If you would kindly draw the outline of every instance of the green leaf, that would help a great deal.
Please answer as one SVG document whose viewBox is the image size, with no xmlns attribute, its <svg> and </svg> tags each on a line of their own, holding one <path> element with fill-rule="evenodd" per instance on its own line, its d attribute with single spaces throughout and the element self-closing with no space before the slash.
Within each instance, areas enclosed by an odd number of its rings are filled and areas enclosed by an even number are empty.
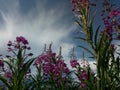
<svg viewBox="0 0 120 90">
<path fill-rule="evenodd" d="M 14 65 L 13 65 L 8 61 L 4 61 L 9 67 L 12 72 L 12 74 L 15 74 L 15 69 Z"/>
<path fill-rule="evenodd" d="M 99 52 L 101 49 L 101 45 L 103 45 L 103 38 L 105 34 L 102 34 L 97 43 L 96 44 L 96 48 Z"/>
<path fill-rule="evenodd" d="M 19 49 L 17 56 L 18 61 L 19 60 L 22 60 L 22 49 Z"/>
<path fill-rule="evenodd" d="M 29 60 L 24 64 L 24 66 L 20 71 L 19 76 L 20 78 L 18 79 L 22 80 L 24 76 L 25 74 L 26 76 L 27 71 L 33 62 L 36 58 L 33 58 Z"/>
<path fill-rule="evenodd" d="M 11 88 L 9 84 L 5 78 L 0 75 L 0 80 L 10 89 Z"/>
<path fill-rule="evenodd" d="M 18 83 L 19 86 L 17 87 L 20 88 L 23 82 L 24 78 L 25 74 L 26 76 L 27 70 L 28 70 L 30 66 L 33 62 L 35 59 L 36 58 L 31 58 L 33 59 L 28 60 L 24 65 L 22 69 L 18 72 L 18 81 L 17 79 Z"/>
<path fill-rule="evenodd" d="M 94 53 L 90 50 L 87 48 L 81 45 L 78 45 L 78 47 L 80 47 L 87 51 L 94 57 Z"/>
<path fill-rule="evenodd" d="M 17 57 L 16 64 L 18 68 L 18 73 L 20 70 L 21 65 L 24 61 L 23 60 L 22 53 L 22 49 L 20 47 L 19 50 L 17 54 Z"/>
<path fill-rule="evenodd" d="M 75 39 L 80 39 L 84 41 L 87 41 L 87 39 L 79 36 L 80 37 L 75 37 Z"/>
<path fill-rule="evenodd" d="M 97 40 L 98 32 L 101 26 L 99 25 L 97 29 L 96 30 L 94 38 L 95 45 L 97 45 Z"/>
<path fill-rule="evenodd" d="M 92 38 L 93 40 L 93 22 L 91 20 L 89 30 L 90 37 L 90 40 L 93 41 Z"/>
<path fill-rule="evenodd" d="M 75 23 L 81 27 L 82 29 L 83 27 L 83 25 L 77 20 L 75 20 Z"/>
<path fill-rule="evenodd" d="M 94 57 L 92 55 L 91 57 L 87 57 L 90 58 L 94 59 Z"/>
<path fill-rule="evenodd" d="M 117 66 L 117 70 L 120 71 L 120 58 L 118 57 L 117 56 L 116 62 Z M 120 72 L 119 71 L 119 73 L 120 73 Z"/>
</svg>

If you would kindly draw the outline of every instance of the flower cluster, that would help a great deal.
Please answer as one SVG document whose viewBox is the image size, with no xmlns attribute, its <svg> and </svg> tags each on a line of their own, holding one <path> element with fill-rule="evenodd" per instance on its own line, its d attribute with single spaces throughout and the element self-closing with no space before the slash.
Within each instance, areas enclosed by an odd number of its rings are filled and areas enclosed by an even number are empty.
<svg viewBox="0 0 120 90">
<path fill-rule="evenodd" d="M 107 0 L 103 2 L 103 11 L 102 9 L 103 22 L 105 26 L 104 31 L 105 32 L 109 35 L 109 39 L 112 40 L 114 38 L 118 38 L 119 40 L 119 34 L 120 36 L 119 32 L 120 34 L 120 11 L 118 7 L 112 7 L 116 5 L 111 4 L 109 0 Z M 117 35 L 116 36 L 114 35 L 116 32 Z"/>
<path fill-rule="evenodd" d="M 6 70 L 4 75 L 6 79 L 7 78 L 8 79 L 12 77 L 12 74 L 10 70 Z"/>
<path fill-rule="evenodd" d="M 20 90 L 24 90 L 24 87 L 26 78 L 28 78 L 29 77 L 31 72 L 30 67 L 32 63 L 34 60 L 34 58 L 32 58 L 28 59 L 28 57 L 33 55 L 33 54 L 28 52 L 29 49 L 30 51 L 30 47 L 27 45 L 29 44 L 27 40 L 22 36 L 16 37 L 16 39 L 14 42 L 10 41 L 9 41 L 7 45 L 8 47 L 8 52 L 13 54 L 6 55 L 6 57 L 1 59 L 0 60 L 0 71 L 2 72 L 0 76 L 0 80 L 4 82 L 3 83 L 7 86 L 9 90 L 18 90 L 20 86 L 22 89 Z M 1 69 L 2 67 L 2 71 Z"/>
<path fill-rule="evenodd" d="M 70 59 L 70 63 L 72 68 L 77 68 L 78 65 L 79 67 L 79 62 L 78 64 L 76 57 L 74 53 L 74 49 L 73 47 L 72 53 Z"/>
<path fill-rule="evenodd" d="M 79 66 L 79 64 L 76 59 L 72 59 L 71 58 L 70 63 L 72 67 L 73 68 L 77 66 L 78 64 Z"/>
<path fill-rule="evenodd" d="M 18 89 L 25 90 L 75 90 L 108 90 L 119 90 L 120 86 L 120 56 L 116 57 L 117 51 L 117 45 L 114 45 L 114 37 L 117 33 L 117 38 L 120 38 L 120 12 L 119 8 L 114 8 L 113 10 L 113 4 L 110 3 L 110 0 L 102 0 L 103 8 L 104 8 L 102 13 L 103 18 L 102 17 L 103 22 L 102 25 L 98 26 L 96 30 L 93 25 L 97 23 L 93 23 L 95 18 L 95 14 L 93 15 L 94 9 L 93 12 L 91 6 L 95 6 L 97 5 L 91 2 L 93 0 L 71 0 L 73 6 L 72 7 L 72 11 L 74 12 L 78 19 L 76 22 L 80 27 L 82 30 L 83 35 L 77 38 L 88 43 L 88 47 L 81 45 L 78 46 L 88 51 L 92 56 L 90 57 L 96 60 L 95 66 L 96 64 L 96 74 L 93 72 L 88 61 L 84 58 L 84 53 L 81 61 L 78 61 L 74 53 L 74 48 L 71 55 L 70 62 L 72 69 L 70 71 L 63 59 L 61 53 L 61 47 L 60 50 L 59 55 L 57 55 L 51 50 L 52 43 L 46 51 L 46 44 L 45 47 L 44 52 L 36 58 L 33 58 L 27 59 L 28 57 L 33 55 L 32 53 L 28 53 L 27 50 L 30 50 L 29 44 L 27 40 L 22 36 L 16 37 L 16 39 L 14 42 L 10 41 L 8 43 L 8 52 L 12 53 L 13 55 L 8 56 L 8 54 L 4 61 L 3 58 L 0 58 L 0 81 L 2 81 L 7 90 L 20 90 Z M 32 75 L 29 74 L 31 73 L 30 66 L 31 66 L 33 62 L 37 72 Z M 100 26 L 103 26 L 104 23 L 104 28 L 103 32 L 100 37 L 98 34 L 101 30 Z M 78 80 L 74 80 L 72 79 L 77 79 Z M 73 77 L 76 76 L 76 78 Z M 0 88 L 1 90 L 1 85 Z"/>
<path fill-rule="evenodd" d="M 75 11 L 79 6 L 82 7 L 87 7 L 88 8 L 90 3 L 89 0 L 71 0 L 72 6 L 72 11 Z"/>
<path fill-rule="evenodd" d="M 76 68 L 77 72 L 76 70 L 76 74 L 80 82 L 80 86 L 81 88 L 85 88 L 87 86 L 85 82 L 84 83 L 85 79 L 87 82 L 88 76 L 88 75 L 87 71 L 83 69 L 79 63 L 78 64 L 77 60 L 70 60 L 70 61 L 72 68 Z M 85 68 L 85 67 L 84 66 L 84 68 Z"/>
<path fill-rule="evenodd" d="M 63 82 L 63 80 L 66 80 L 67 75 L 69 72 L 69 70 L 66 64 L 65 64 L 63 59 L 62 58 L 61 53 L 61 49 L 59 54 L 60 55 L 56 56 L 56 53 L 53 52 L 51 48 L 51 43 L 48 50 L 45 49 L 43 53 L 35 60 L 34 64 L 35 66 L 40 68 L 41 70 L 42 68 L 43 73 L 43 77 L 47 80 L 51 79 L 52 78 L 55 82 L 56 80 L 56 84 L 57 83 Z M 45 46 L 46 48 L 46 45 Z"/>
<path fill-rule="evenodd" d="M 3 59 L 1 59 L 0 62 L 0 70 L 4 75 L 6 79 L 9 79 L 12 75 L 11 70 L 10 72 L 9 68 L 6 68 L 5 63 Z"/>
<path fill-rule="evenodd" d="M 77 19 L 75 21 L 77 25 L 81 28 L 79 30 L 86 36 L 82 36 L 80 35 L 76 38 L 79 39 L 81 41 L 85 41 L 85 44 L 87 41 L 88 46 L 84 45 L 86 46 L 80 44 L 78 47 L 82 48 L 90 53 L 91 57 L 96 60 L 96 64 L 95 64 L 97 68 L 96 69 L 97 72 L 96 77 L 94 77 L 94 72 L 93 74 L 89 66 L 89 63 L 84 60 L 82 60 L 82 62 L 83 66 L 79 65 L 78 66 L 77 60 L 71 60 L 71 66 L 76 69 L 76 73 L 75 73 L 80 81 L 80 87 L 89 87 L 84 89 L 87 90 L 107 90 L 105 89 L 115 90 L 119 88 L 120 88 L 118 85 L 119 82 L 117 76 L 118 78 L 120 73 L 119 70 L 119 65 L 120 59 L 119 55 L 117 56 L 116 57 L 117 52 L 119 54 L 117 51 L 117 47 L 113 47 L 112 43 L 116 43 L 116 40 L 120 39 L 120 13 L 119 6 L 116 5 L 111 3 L 113 1 L 111 0 L 99 0 L 99 2 L 103 2 L 100 4 L 103 6 L 98 6 L 97 8 L 93 8 L 91 5 L 91 1 L 93 0 L 71 0 L 72 4 L 72 10 L 75 15 Z M 102 17 L 103 23 L 98 21 L 98 18 L 100 14 Z M 97 11 L 100 7 L 102 10 L 102 14 L 99 10 Z M 96 29 L 96 21 L 99 24 Z M 102 31 L 101 35 L 99 37 L 98 34 Z M 118 73 L 115 75 L 111 74 L 113 73 Z M 115 65 L 116 68 L 112 67 Z M 115 83 L 113 84 L 111 86 L 111 83 Z M 94 17 L 98 16 L 97 17 L 97 18 Z"/>
<path fill-rule="evenodd" d="M 118 9 L 114 9 L 116 10 L 112 10 L 109 15 L 109 16 L 107 17 L 112 18 L 116 17 L 120 15 L 120 10 Z"/>
<path fill-rule="evenodd" d="M 118 21 L 119 19 L 117 18 L 117 16 L 120 16 L 120 13 L 118 13 L 119 11 L 116 10 L 114 11 L 114 10 L 107 17 L 103 18 L 103 21 L 105 26 L 105 31 L 109 36 L 110 39 L 113 39 L 113 35 L 114 33 L 118 32 L 117 30 L 119 30 L 120 29 L 120 22 Z M 118 37 L 118 38 L 120 38 Z M 116 18 L 115 17 L 116 17 Z"/>
<path fill-rule="evenodd" d="M 71 0 L 72 6 L 72 11 L 81 11 L 77 9 L 80 8 L 80 7 L 85 9 L 89 9 L 90 6 L 95 6 L 97 5 L 89 0 Z"/>
<path fill-rule="evenodd" d="M 29 53 L 25 55 L 26 50 L 30 50 L 31 49 L 30 46 L 27 45 L 29 44 L 28 41 L 22 36 L 20 36 L 15 38 L 17 39 L 13 42 L 11 41 L 9 41 L 7 45 L 8 45 L 8 52 L 11 52 L 15 55 L 17 55 L 16 51 L 17 52 L 19 51 L 17 50 L 22 50 L 23 52 L 23 56 L 25 57 L 34 55 L 31 53 Z"/>
<path fill-rule="evenodd" d="M 3 60 L 0 60 L 0 67 L 4 68 L 2 67 L 4 67 L 4 63 Z"/>
<path fill-rule="evenodd" d="M 80 86 L 82 88 L 86 87 L 87 86 L 85 82 L 84 83 L 85 79 L 87 82 L 88 78 L 88 74 L 86 70 L 82 70 L 84 71 L 81 71 L 81 73 L 78 77 L 79 80 L 81 81 Z"/>
<path fill-rule="evenodd" d="M 74 52 L 74 48 L 71 56 L 71 60 L 70 61 L 71 67 L 76 69 L 76 72 L 74 72 L 77 76 L 77 77 L 80 82 L 79 86 L 80 84 L 80 88 L 87 88 L 87 82 L 89 82 L 88 79 L 90 79 L 89 75 L 92 74 L 90 75 L 94 78 L 95 78 L 94 75 L 93 71 L 91 70 L 89 62 L 84 58 L 84 54 L 83 52 L 83 57 L 79 63 L 78 61 L 75 57 Z M 93 79 L 92 82 L 94 81 Z M 88 74 L 89 72 L 90 74 Z"/>
</svg>

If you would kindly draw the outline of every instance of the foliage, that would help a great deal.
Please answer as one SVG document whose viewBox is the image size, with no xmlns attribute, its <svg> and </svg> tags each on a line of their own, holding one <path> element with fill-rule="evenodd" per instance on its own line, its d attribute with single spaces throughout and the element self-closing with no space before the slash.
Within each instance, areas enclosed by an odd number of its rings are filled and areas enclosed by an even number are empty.
<svg viewBox="0 0 120 90">
<path fill-rule="evenodd" d="M 120 70 L 119 64 L 120 66 L 120 60 L 119 56 L 117 57 L 115 57 L 116 47 L 112 44 L 114 40 L 119 40 L 120 24 L 119 20 L 120 18 L 120 11 L 118 7 L 113 7 L 113 4 L 111 4 L 110 0 L 102 0 L 103 9 L 102 12 L 101 16 L 103 21 L 103 23 L 99 23 L 100 25 L 99 24 L 96 30 L 94 27 L 93 27 L 95 19 L 96 13 L 94 16 L 93 12 L 97 13 L 94 11 L 94 7 L 97 5 L 91 1 L 93 0 L 71 0 L 73 7 L 73 11 L 77 17 L 76 23 L 81 27 L 81 31 L 82 30 L 86 37 L 78 37 L 78 39 L 83 40 L 88 43 L 88 44 L 91 49 L 89 49 L 83 46 L 80 45 L 78 46 L 88 51 L 96 61 L 97 72 L 97 90 L 106 90 L 106 89 L 113 90 L 117 90 L 120 86 L 119 79 L 120 81 L 120 73 L 119 68 Z M 89 86 L 90 90 L 96 90 L 96 89 L 91 89 L 92 86 Z M 103 30 L 99 30 L 102 29 L 99 27 L 103 26 L 105 27 L 102 27 Z M 98 36 L 99 34 L 100 31 L 100 36 Z"/>
<path fill-rule="evenodd" d="M 48 49 L 46 49 L 46 44 L 43 53 L 37 57 L 33 58 L 30 56 L 34 55 L 28 50 L 32 49 L 27 45 L 29 44 L 27 40 L 22 36 L 16 38 L 15 42 L 9 41 L 7 45 L 8 47 L 8 53 L 11 53 L 5 57 L 1 56 L 0 61 L 0 80 L 2 83 L 1 87 L 0 85 L 0 90 L 2 89 L 13 90 L 119 90 L 120 86 L 120 56 L 119 58 L 120 53 L 117 50 L 120 45 L 114 45 L 114 42 L 120 40 L 120 12 L 119 8 L 114 6 L 110 1 L 112 0 L 102 0 L 102 12 L 98 11 L 98 12 L 96 12 L 97 6 L 96 8 L 97 5 L 94 0 L 71 0 L 72 6 L 72 10 L 74 13 L 76 17 L 76 22 L 82 31 L 85 37 L 79 36 L 75 38 L 81 41 L 81 40 L 87 43 L 89 47 L 89 48 L 84 47 L 86 46 L 79 45 L 77 46 L 84 49 L 90 53 L 92 58 L 96 61 L 96 73 L 92 70 L 89 63 L 84 57 L 84 54 L 81 60 L 82 61 L 78 61 L 74 53 L 74 48 L 73 50 L 70 59 L 71 69 L 69 69 L 69 68 L 66 63 L 65 63 L 61 53 L 62 52 L 62 48 L 60 46 L 60 50 L 58 55 L 52 51 L 52 44 L 50 44 Z M 100 14 L 102 19 L 98 26 L 97 26 L 95 22 L 96 22 L 97 13 L 99 13 Z M 31 74 L 31 67 L 34 68 L 35 72 Z"/>
<path fill-rule="evenodd" d="M 23 90 L 27 89 L 25 85 L 27 77 L 28 78 L 30 74 L 30 67 L 33 62 L 35 58 L 29 58 L 31 59 L 27 60 L 28 57 L 34 55 L 31 53 L 26 54 L 28 53 L 26 53 L 28 49 L 29 51 L 30 49 L 29 45 L 28 47 L 28 42 L 24 37 L 20 36 L 21 37 L 16 37 L 16 40 L 14 42 L 10 41 L 9 41 L 7 45 L 8 45 L 8 52 L 14 54 L 12 55 L 8 55 L 6 56 L 6 60 L 2 59 L 4 60 L 1 60 L 2 64 L 0 66 L 2 69 L 3 75 L 0 75 L 0 80 L 6 85 L 4 86 L 10 90 Z"/>
</svg>

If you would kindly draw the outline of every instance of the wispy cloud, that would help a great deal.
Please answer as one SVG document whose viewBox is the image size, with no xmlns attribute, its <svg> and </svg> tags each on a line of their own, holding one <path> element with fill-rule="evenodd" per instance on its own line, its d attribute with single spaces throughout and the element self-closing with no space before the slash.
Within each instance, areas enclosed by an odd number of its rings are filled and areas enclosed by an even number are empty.
<svg viewBox="0 0 120 90">
<path fill-rule="evenodd" d="M 76 27 L 71 24 L 72 23 L 67 22 L 68 18 L 62 18 L 67 14 L 64 6 L 64 9 L 59 9 L 61 8 L 60 6 L 55 8 L 48 9 L 47 6 L 44 6 L 47 2 L 40 3 L 40 2 L 36 4 L 36 6 L 30 10 L 30 11 L 25 14 L 22 14 L 20 11 L 20 7 L 22 7 L 19 2 L 19 0 L 12 0 L 12 3 L 9 2 L 9 0 L 6 1 L 8 2 L 3 1 L 2 3 L 4 3 L 3 7 L 7 8 L 5 9 L 1 7 L 0 8 L 1 17 L 3 18 L 4 22 L 3 26 L 0 29 L 0 45 L 1 43 L 0 49 L 0 53 L 4 52 L 1 50 L 5 50 L 5 46 L 8 40 L 14 40 L 16 36 L 25 36 L 29 41 L 33 51 L 34 52 L 37 54 L 41 53 L 41 49 L 42 50 L 45 43 L 50 44 L 52 41 L 53 43 L 53 49 L 57 52 L 60 46 L 64 47 L 63 48 L 62 51 L 64 56 L 67 57 L 71 48 L 74 47 L 74 44 L 70 42 L 69 37 L 71 31 Z"/>
</svg>

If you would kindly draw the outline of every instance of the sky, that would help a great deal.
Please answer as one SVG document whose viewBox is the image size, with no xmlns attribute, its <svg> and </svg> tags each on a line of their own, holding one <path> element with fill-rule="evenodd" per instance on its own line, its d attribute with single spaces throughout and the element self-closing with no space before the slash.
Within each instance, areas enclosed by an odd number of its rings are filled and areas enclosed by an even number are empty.
<svg viewBox="0 0 120 90">
<path fill-rule="evenodd" d="M 59 51 L 59 47 L 62 46 L 62 52 L 64 56 L 64 57 L 68 57 L 70 52 L 73 47 L 76 47 L 74 43 L 73 36 L 74 31 L 76 28 L 76 26 L 73 21 L 73 14 L 71 10 L 71 4 L 69 0 L 0 0 L 0 45 L 0 53 L 5 54 L 6 54 L 7 47 L 6 45 L 9 40 L 15 40 L 15 37 L 18 36 L 23 36 L 28 40 L 34 54 L 38 55 L 39 53 L 40 55 L 43 50 L 44 46 L 44 44 L 47 44 L 47 47 L 52 41 L 53 45 L 53 49 L 57 54 Z"/>
<path fill-rule="evenodd" d="M 63 58 L 68 65 L 68 67 L 70 67 L 70 63 L 69 62 L 71 53 L 73 46 L 75 49 L 75 53 L 78 59 L 82 57 L 82 49 L 78 48 L 77 45 L 78 42 L 74 38 L 78 32 L 75 30 L 78 28 L 76 24 L 75 26 L 74 19 L 74 15 L 71 9 L 72 8 L 71 4 L 69 0 L 0 0 L 0 54 L 4 55 L 9 54 L 7 51 L 7 44 L 9 40 L 14 41 L 17 36 L 24 36 L 29 42 L 30 47 L 31 45 L 31 50 L 35 57 L 39 55 L 43 52 L 44 46 L 44 44 L 47 44 L 47 48 L 51 42 L 53 43 L 52 47 L 53 51 L 57 53 L 58 54 L 60 46 L 62 47 L 62 52 Z"/>
<path fill-rule="evenodd" d="M 83 50 L 77 47 L 77 45 L 81 43 L 83 45 L 85 44 L 81 42 L 77 43 L 79 42 L 73 38 L 78 34 L 77 30 L 78 28 L 76 24 L 75 26 L 74 19 L 74 15 L 71 10 L 72 6 L 71 5 L 70 0 L 0 0 L 0 54 L 4 54 L 2 55 L 8 54 L 7 51 L 7 45 L 6 45 L 9 40 L 13 41 L 14 39 L 15 41 L 16 36 L 23 36 L 28 40 L 31 47 L 31 50 L 34 54 L 36 56 L 41 54 L 43 50 L 44 46 L 44 44 L 47 44 L 47 47 L 52 41 L 53 45 L 52 48 L 54 52 L 58 53 L 59 51 L 59 47 L 62 46 L 62 54 L 64 59 L 69 61 L 70 54 L 73 47 L 75 47 L 75 53 L 79 59 L 80 57 L 81 59 Z M 85 57 L 87 58 L 88 57 L 88 53 L 85 53 Z M 118 0 L 114 0 L 116 1 Z"/>
</svg>

